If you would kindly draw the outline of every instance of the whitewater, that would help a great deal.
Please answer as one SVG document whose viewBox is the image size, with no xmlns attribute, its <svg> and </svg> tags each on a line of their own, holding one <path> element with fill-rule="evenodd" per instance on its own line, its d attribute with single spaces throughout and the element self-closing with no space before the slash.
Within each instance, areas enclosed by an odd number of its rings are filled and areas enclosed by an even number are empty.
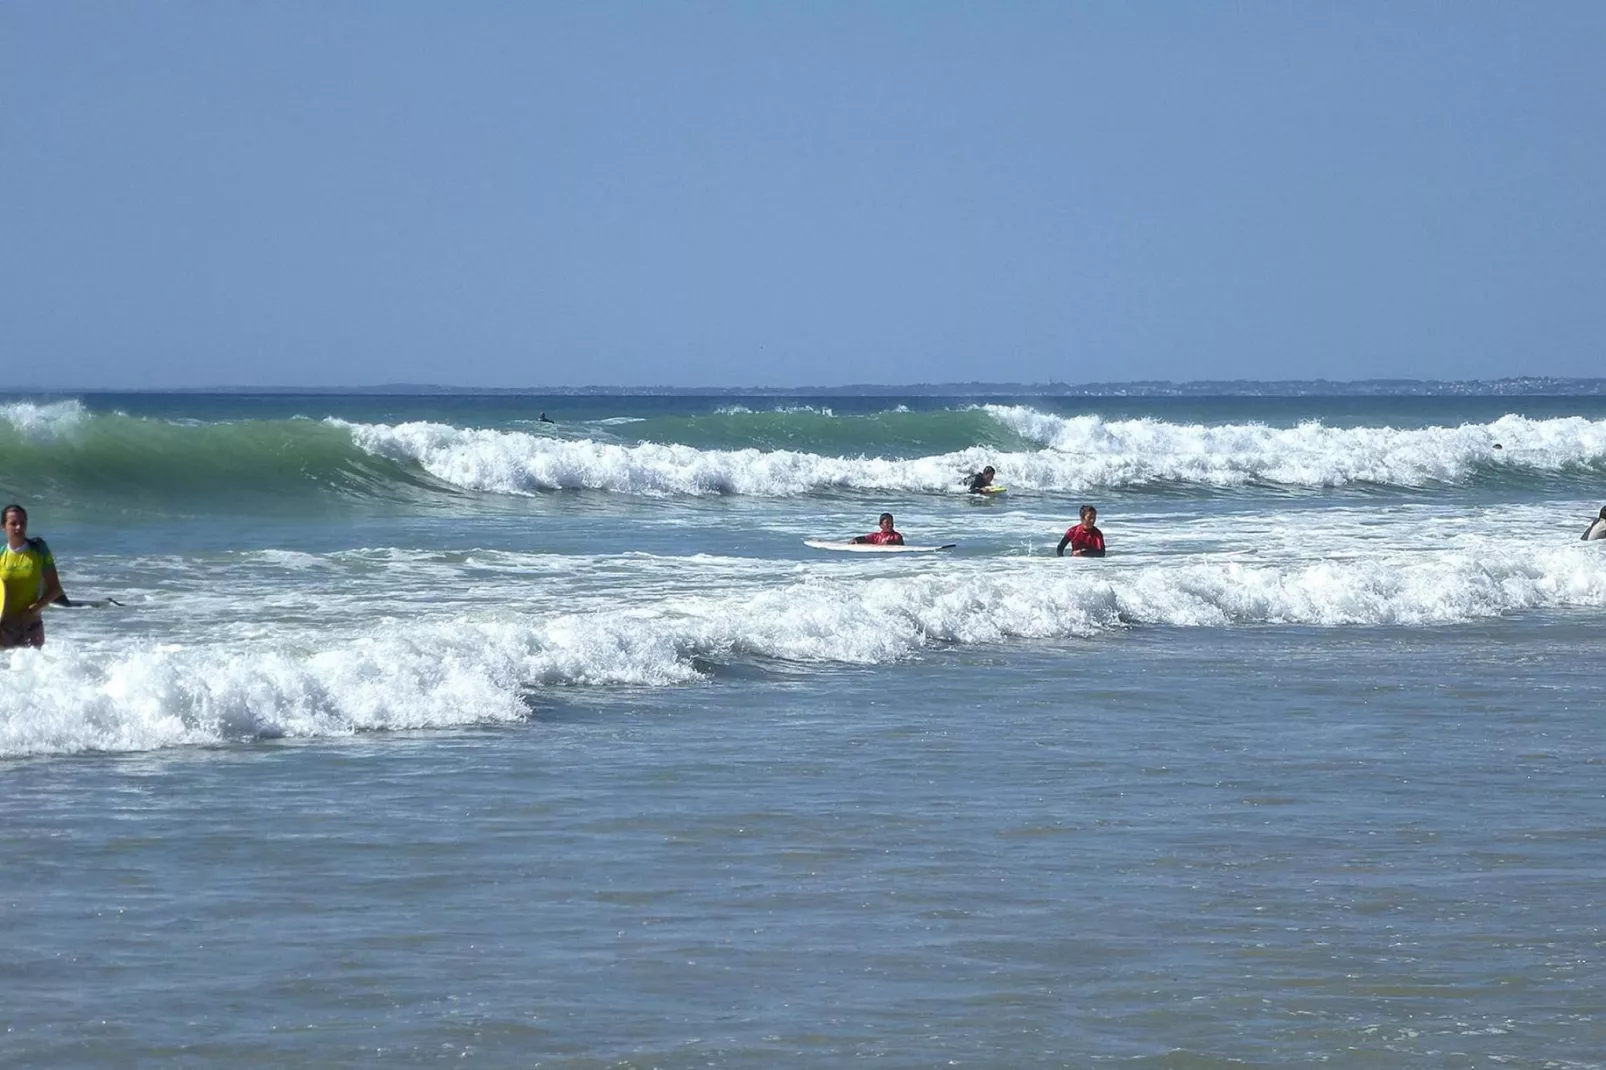
<svg viewBox="0 0 1606 1070">
<path fill-rule="evenodd" d="M 1054 412 L 1041 404 L 884 405 L 839 416 L 837 406 L 784 404 L 606 415 L 548 425 L 503 412 L 487 423 L 355 420 L 288 399 L 228 419 L 206 407 L 157 414 L 65 398 L 0 404 L 8 493 L 35 510 L 35 530 L 53 537 L 69 590 L 116 598 L 124 609 L 52 613 L 53 640 L 42 652 L 8 651 L 9 684 L 0 700 L 0 756 L 110 752 L 526 720 L 553 689 L 716 685 L 728 665 L 889 666 L 959 647 L 1059 642 L 1074 660 L 1134 629 L 1226 629 L 1250 626 L 1443 627 L 1525 613 L 1600 609 L 1606 599 L 1606 558 L 1573 538 L 1606 461 L 1606 420 L 1596 415 L 1516 415 L 1410 427 L 1333 425 L 1310 415 L 1215 422 Z M 886 506 L 907 531 L 960 546 L 941 561 L 830 561 L 801 540 L 857 534 Z M 1057 560 L 1051 551 L 1083 498 L 1098 502 L 1115 552 L 1102 562 Z M 728 446 L 734 430 L 759 437 L 838 439 L 838 452 Z M 964 494 L 964 475 L 992 463 L 1009 495 L 981 503 Z M 935 455 L 921 449 L 956 425 L 979 441 Z M 671 440 L 642 441 L 644 427 Z"/>
<path fill-rule="evenodd" d="M 452 485 L 504 494 L 564 489 L 591 489 L 637 495 L 714 494 L 796 496 L 834 489 L 952 493 L 957 472 L 969 472 L 991 462 L 1002 480 L 1019 490 L 1081 492 L 1171 484 L 1218 488 L 1252 485 L 1321 488 L 1358 484 L 1406 487 L 1462 483 L 1484 472 L 1603 473 L 1606 462 L 1606 422 L 1575 417 L 1537 421 L 1509 415 L 1485 424 L 1413 429 L 1328 427 L 1314 421 L 1285 429 L 1250 423 L 1208 426 L 1048 415 L 1024 406 L 983 406 L 1003 438 L 1038 444 L 1036 449 L 996 450 L 975 446 L 938 455 L 915 457 L 832 456 L 789 450 L 710 450 L 685 444 L 600 442 L 593 439 L 566 440 L 520 431 L 457 428 L 439 424 L 350 425 L 338 420 L 360 449 L 407 466 L 415 466 Z"/>
</svg>

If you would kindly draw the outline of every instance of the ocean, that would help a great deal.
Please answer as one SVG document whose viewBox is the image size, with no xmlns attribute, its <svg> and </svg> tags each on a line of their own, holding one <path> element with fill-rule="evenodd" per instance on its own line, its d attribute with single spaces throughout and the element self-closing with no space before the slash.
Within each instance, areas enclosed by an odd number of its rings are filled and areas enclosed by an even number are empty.
<svg viewBox="0 0 1606 1070">
<path fill-rule="evenodd" d="M 79 608 L 50 609 L 44 649 L 0 652 L 0 1067 L 458 1066 L 583 1068 L 1076 1067 L 1213 1070 L 1231 1067 L 1606 1068 L 1606 544 L 1578 540 L 1606 499 L 1606 396 L 1108 397 L 85 394 L 0 399 L 0 497 L 25 505 Z M 956 543 L 935 555 L 831 554 L 802 543 L 869 533 L 886 510 L 911 543 Z M 1097 506 L 1108 558 L 1057 558 L 1053 550 L 1083 502 Z M 990 463 L 1007 493 L 968 496 L 963 478 Z"/>
</svg>

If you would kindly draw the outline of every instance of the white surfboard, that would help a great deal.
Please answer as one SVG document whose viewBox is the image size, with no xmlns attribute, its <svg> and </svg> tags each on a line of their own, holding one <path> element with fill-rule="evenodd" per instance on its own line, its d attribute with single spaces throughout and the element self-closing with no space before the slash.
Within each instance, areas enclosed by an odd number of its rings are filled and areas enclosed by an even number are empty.
<svg viewBox="0 0 1606 1070">
<path fill-rule="evenodd" d="M 927 546 L 917 545 L 884 545 L 835 540 L 808 539 L 803 542 L 810 547 L 823 550 L 868 553 L 919 553 L 940 551 L 954 548 L 958 544 L 931 545 Z"/>
</svg>

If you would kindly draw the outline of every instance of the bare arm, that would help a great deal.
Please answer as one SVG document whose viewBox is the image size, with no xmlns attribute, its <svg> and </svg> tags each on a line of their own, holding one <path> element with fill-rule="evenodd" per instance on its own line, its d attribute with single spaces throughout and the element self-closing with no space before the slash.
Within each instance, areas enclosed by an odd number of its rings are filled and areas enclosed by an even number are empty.
<svg viewBox="0 0 1606 1070">
<path fill-rule="evenodd" d="M 54 602 L 64 594 L 56 568 L 52 564 L 44 570 L 45 591 L 40 599 L 28 605 L 26 611 L 31 614 L 36 614 Z"/>
</svg>

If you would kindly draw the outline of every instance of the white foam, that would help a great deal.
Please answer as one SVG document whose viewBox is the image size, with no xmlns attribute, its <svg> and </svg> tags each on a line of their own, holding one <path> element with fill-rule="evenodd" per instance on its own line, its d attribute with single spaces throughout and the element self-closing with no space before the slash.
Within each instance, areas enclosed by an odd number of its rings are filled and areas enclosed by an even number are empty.
<svg viewBox="0 0 1606 1070">
<path fill-rule="evenodd" d="M 729 494 L 791 496 L 826 488 L 880 490 L 941 491 L 954 489 L 963 455 L 907 460 L 826 456 L 787 450 L 705 450 L 686 445 L 647 443 L 629 446 L 588 440 L 557 440 L 515 431 L 464 429 L 433 423 L 386 425 L 332 423 L 348 428 L 359 448 L 404 464 L 416 464 L 440 480 L 473 490 L 520 494 L 559 489 L 591 489 L 649 496 Z"/>
<path fill-rule="evenodd" d="M 1536 420 L 1509 414 L 1487 424 L 1401 429 L 1386 427 L 1335 428 L 1313 421 L 1289 429 L 1257 424 L 1175 424 L 1150 419 L 1108 420 L 1095 416 L 1059 417 L 1026 407 L 988 405 L 982 408 L 1015 434 L 1048 447 L 1045 453 L 1022 461 L 1023 472 L 1008 474 L 1011 485 L 1076 488 L 1138 485 L 1166 481 L 1231 487 L 1256 482 L 1304 487 L 1328 487 L 1360 482 L 1412 487 L 1465 481 L 1479 464 L 1502 463 L 1553 471 L 1568 466 L 1606 461 L 1606 422 L 1574 417 Z"/>
<path fill-rule="evenodd" d="M 777 404 L 768 411 L 777 414 L 810 414 L 831 417 L 836 416 L 832 408 L 823 406 Z M 716 415 L 753 415 L 757 410 L 740 404 L 717 407 L 714 411 Z"/>
<path fill-rule="evenodd" d="M 42 403 L 23 401 L 0 403 L 0 419 L 25 438 L 37 441 L 48 441 L 66 434 L 80 426 L 90 416 L 82 403 L 75 400 Z"/>
<path fill-rule="evenodd" d="M 57 628 L 44 649 L 0 653 L 0 756 L 134 750 L 280 736 L 330 736 L 377 729 L 409 729 L 516 720 L 528 715 L 527 696 L 552 687 L 677 686 L 700 680 L 699 664 L 754 657 L 821 665 L 877 665 L 917 655 L 932 645 L 1073 639 L 1135 627 L 1214 628 L 1264 624 L 1323 626 L 1443 626 L 1535 609 L 1606 606 L 1606 555 L 1594 543 L 1514 548 L 1492 535 L 1435 550 L 1379 551 L 1350 560 L 1252 562 L 1230 555 L 1196 555 L 1158 561 L 1078 561 L 1036 557 L 900 565 L 796 566 L 780 582 L 759 580 L 775 563 L 677 559 L 644 560 L 644 574 L 660 578 L 678 568 L 682 582 L 638 586 L 627 601 L 563 596 L 578 612 L 508 605 L 394 606 L 340 630 L 297 606 L 275 625 L 197 627 L 166 643 L 106 631 L 83 639 Z M 149 607 L 146 634 L 160 626 L 159 607 Z M 716 575 L 728 576 L 732 586 L 710 587 Z"/>
<path fill-rule="evenodd" d="M 1018 406 L 985 406 L 985 410 L 1019 436 L 1045 444 L 1041 450 L 1001 454 L 978 446 L 945 454 L 906 459 L 825 455 L 785 450 L 707 450 L 685 445 L 650 443 L 628 445 L 584 439 L 564 440 L 517 431 L 458 428 L 437 423 L 359 424 L 330 421 L 348 430 L 358 447 L 401 463 L 419 466 L 441 480 L 467 489 L 514 494 L 582 488 L 645 496 L 736 494 L 791 497 L 829 489 L 958 494 L 961 478 L 986 463 L 996 466 L 998 481 L 1018 491 L 1083 492 L 1164 482 L 1224 487 L 1260 484 L 1315 488 L 1361 483 L 1410 487 L 1465 482 L 1480 466 L 1505 465 L 1548 471 L 1606 462 L 1606 422 L 1573 417 L 1537 421 L 1513 415 L 1485 424 L 1413 429 L 1328 427 L 1317 422 L 1283 429 L 1257 424 L 1183 425 L 1145 419 L 1108 421 L 1096 416 L 1061 417 Z"/>
</svg>

